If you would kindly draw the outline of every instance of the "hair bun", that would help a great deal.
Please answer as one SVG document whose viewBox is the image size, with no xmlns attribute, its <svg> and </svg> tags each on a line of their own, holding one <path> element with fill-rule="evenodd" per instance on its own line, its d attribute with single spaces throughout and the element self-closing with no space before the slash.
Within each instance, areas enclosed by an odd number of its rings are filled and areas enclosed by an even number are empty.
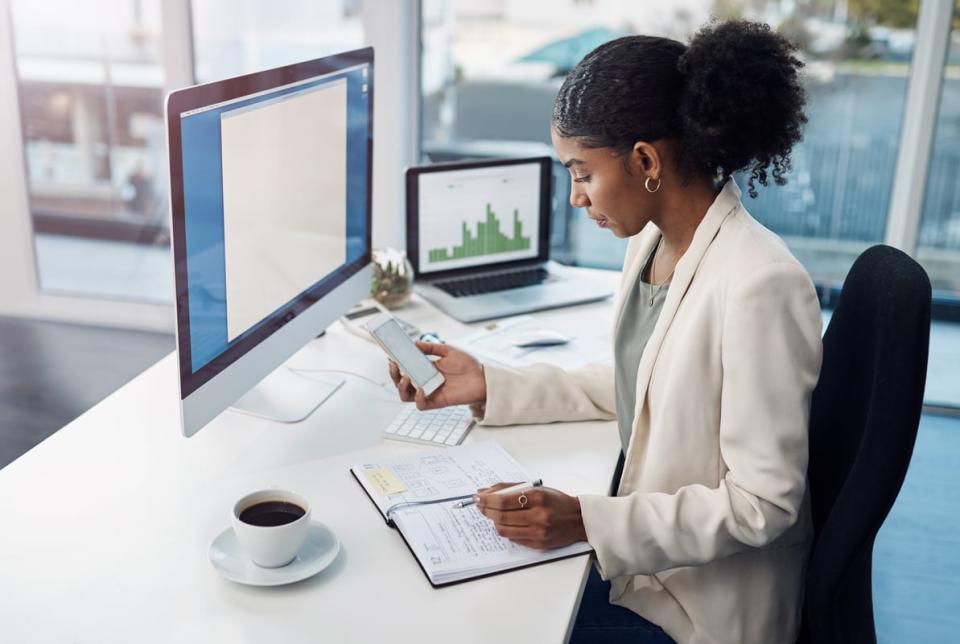
<svg viewBox="0 0 960 644">
<path fill-rule="evenodd" d="M 685 158 L 701 166 L 700 170 L 725 177 L 744 170 L 750 171 L 749 190 L 751 196 L 756 197 L 755 180 L 766 187 L 769 166 L 775 182 L 782 185 L 791 167 L 790 152 L 794 144 L 801 140 L 803 127 L 807 120 L 804 111 L 806 96 L 798 72 L 804 65 L 795 54 L 796 47 L 765 24 L 745 21 L 729 21 L 710 24 L 699 31 L 678 61 L 678 69 L 685 77 L 685 86 L 680 98 L 679 109 Z"/>
</svg>

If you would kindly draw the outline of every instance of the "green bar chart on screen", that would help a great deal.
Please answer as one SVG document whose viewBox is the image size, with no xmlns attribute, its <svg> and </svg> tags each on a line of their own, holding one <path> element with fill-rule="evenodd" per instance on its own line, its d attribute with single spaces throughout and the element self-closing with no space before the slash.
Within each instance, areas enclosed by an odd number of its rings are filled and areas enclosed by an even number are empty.
<svg viewBox="0 0 960 644">
<path fill-rule="evenodd" d="M 449 248 L 436 248 L 428 250 L 428 258 L 431 263 L 497 254 L 506 252 L 528 250 L 532 241 L 529 236 L 523 236 L 523 226 L 516 208 L 513 212 L 512 236 L 508 236 L 501 231 L 501 222 L 489 203 L 486 206 L 486 216 L 484 220 L 477 223 L 473 232 L 466 221 L 462 223 L 462 239 L 460 245 Z"/>
</svg>

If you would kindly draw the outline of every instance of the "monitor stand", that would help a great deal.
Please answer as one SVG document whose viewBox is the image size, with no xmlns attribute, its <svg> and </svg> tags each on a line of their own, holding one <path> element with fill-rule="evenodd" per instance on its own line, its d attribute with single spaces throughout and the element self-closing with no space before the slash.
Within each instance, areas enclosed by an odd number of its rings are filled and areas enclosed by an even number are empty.
<svg viewBox="0 0 960 644">
<path fill-rule="evenodd" d="M 308 377 L 295 372 L 285 366 L 281 366 L 272 372 L 253 388 L 233 404 L 231 409 L 259 417 L 284 423 L 296 423 L 305 419 L 345 383 L 345 378 L 328 375 Z"/>
</svg>

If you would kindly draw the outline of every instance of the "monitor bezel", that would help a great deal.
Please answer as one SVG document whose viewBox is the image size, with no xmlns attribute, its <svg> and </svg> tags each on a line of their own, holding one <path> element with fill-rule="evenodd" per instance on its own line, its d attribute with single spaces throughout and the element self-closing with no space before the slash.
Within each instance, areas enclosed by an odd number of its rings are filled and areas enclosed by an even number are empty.
<svg viewBox="0 0 960 644">
<path fill-rule="evenodd" d="M 407 168 L 405 173 L 406 195 L 406 224 L 407 256 L 414 270 L 414 276 L 429 280 L 457 277 L 485 271 L 542 264 L 549 259 L 550 226 L 552 203 L 552 158 L 547 156 L 520 158 L 505 158 L 448 162 Z M 422 272 L 419 265 L 419 177 L 424 174 L 514 165 L 522 165 L 536 163 L 541 166 L 540 181 L 540 201 L 538 247 L 538 252 L 535 257 L 486 263 L 481 265 L 438 271 Z"/>
<path fill-rule="evenodd" d="M 166 111 L 170 175 L 171 242 L 174 267 L 177 351 L 179 360 L 180 399 L 184 400 L 231 366 L 256 347 L 370 264 L 372 244 L 372 195 L 374 76 L 374 48 L 368 47 L 173 91 L 167 96 Z M 366 230 L 363 254 L 276 311 L 220 354 L 194 372 L 192 366 L 182 160 L 182 145 L 180 123 L 182 113 L 226 102 L 337 72 L 361 65 L 368 65 L 368 108 Z"/>
</svg>

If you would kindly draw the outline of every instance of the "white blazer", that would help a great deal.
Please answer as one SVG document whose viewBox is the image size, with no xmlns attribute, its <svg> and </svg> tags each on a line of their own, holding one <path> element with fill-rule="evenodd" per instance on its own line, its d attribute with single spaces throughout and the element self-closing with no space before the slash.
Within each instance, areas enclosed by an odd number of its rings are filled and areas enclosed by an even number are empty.
<svg viewBox="0 0 960 644">
<path fill-rule="evenodd" d="M 818 299 L 811 279 L 780 238 L 760 225 L 742 206 L 739 187 L 731 180 L 726 184 L 696 230 L 692 243 L 679 261 L 660 316 L 639 363 L 634 424 L 617 497 L 579 496 L 585 529 L 603 579 L 612 579 L 611 602 L 627 607 L 660 626 L 678 643 L 759 643 L 794 642 L 798 632 L 806 558 L 812 532 L 806 495 L 809 403 L 821 364 L 821 320 Z M 516 369 L 485 366 L 487 401 L 480 422 L 495 425 L 616 417 L 614 377 L 610 366 L 591 366 L 569 372 L 546 364 Z M 629 241 L 616 316 L 661 233 L 652 223 Z"/>
</svg>

